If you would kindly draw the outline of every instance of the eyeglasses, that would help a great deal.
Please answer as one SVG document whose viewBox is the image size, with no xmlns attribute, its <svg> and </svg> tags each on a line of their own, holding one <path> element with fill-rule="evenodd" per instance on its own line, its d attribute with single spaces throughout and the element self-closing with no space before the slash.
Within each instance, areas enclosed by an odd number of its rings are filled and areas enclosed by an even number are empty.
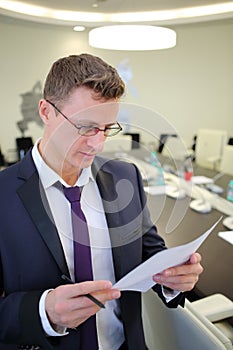
<svg viewBox="0 0 233 350">
<path fill-rule="evenodd" d="M 57 108 L 55 104 L 48 100 L 46 100 L 50 105 L 54 107 L 55 110 L 59 113 L 72 125 L 77 129 L 79 134 L 82 136 L 95 136 L 98 132 L 102 131 L 104 132 L 104 136 L 109 137 L 117 135 L 122 129 L 121 125 L 117 122 L 114 124 L 108 127 L 106 127 L 103 129 L 101 129 L 98 127 L 90 125 L 88 126 L 82 125 L 84 126 L 79 126 L 74 123 L 65 115 Z"/>
</svg>

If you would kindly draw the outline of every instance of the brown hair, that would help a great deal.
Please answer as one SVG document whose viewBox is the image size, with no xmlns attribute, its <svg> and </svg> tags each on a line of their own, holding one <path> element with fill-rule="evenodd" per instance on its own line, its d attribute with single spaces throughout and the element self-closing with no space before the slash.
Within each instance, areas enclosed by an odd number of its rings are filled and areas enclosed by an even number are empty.
<svg viewBox="0 0 233 350">
<path fill-rule="evenodd" d="M 44 88 L 44 98 L 56 103 L 61 103 L 66 101 L 73 89 L 80 86 L 84 86 L 88 87 L 94 91 L 97 98 L 110 99 L 119 98 L 124 94 L 125 86 L 116 69 L 109 65 L 100 58 L 89 54 L 81 54 L 79 55 L 71 55 L 67 57 L 64 57 L 56 61 L 52 66 L 47 76 Z"/>
</svg>

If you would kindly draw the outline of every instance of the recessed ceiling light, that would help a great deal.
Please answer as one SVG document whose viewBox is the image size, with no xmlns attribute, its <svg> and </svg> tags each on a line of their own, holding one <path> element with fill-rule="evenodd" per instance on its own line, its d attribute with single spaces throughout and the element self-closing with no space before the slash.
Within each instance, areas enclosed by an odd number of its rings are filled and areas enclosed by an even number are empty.
<svg viewBox="0 0 233 350">
<path fill-rule="evenodd" d="M 78 25 L 74 27 L 73 26 L 73 30 L 79 32 L 81 32 L 85 30 L 86 28 L 84 26 Z"/>
</svg>

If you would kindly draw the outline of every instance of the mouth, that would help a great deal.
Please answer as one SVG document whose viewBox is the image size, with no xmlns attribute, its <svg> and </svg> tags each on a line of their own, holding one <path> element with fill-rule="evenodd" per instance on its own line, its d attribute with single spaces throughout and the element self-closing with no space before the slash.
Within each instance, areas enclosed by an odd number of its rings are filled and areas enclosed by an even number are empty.
<svg viewBox="0 0 233 350">
<path fill-rule="evenodd" d="M 87 158 L 92 158 L 96 156 L 96 153 L 90 153 L 86 152 L 88 153 L 84 152 L 80 152 L 81 155 Z"/>
</svg>

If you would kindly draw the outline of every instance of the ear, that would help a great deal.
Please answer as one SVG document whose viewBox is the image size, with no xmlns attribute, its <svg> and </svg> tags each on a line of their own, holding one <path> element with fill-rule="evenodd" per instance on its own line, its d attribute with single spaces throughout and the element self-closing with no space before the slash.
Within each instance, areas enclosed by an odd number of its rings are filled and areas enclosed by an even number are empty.
<svg viewBox="0 0 233 350">
<path fill-rule="evenodd" d="M 51 111 L 50 107 L 51 107 L 49 103 L 44 99 L 41 99 L 39 102 L 39 114 L 44 124 L 48 124 L 49 120 L 49 115 Z"/>
</svg>

